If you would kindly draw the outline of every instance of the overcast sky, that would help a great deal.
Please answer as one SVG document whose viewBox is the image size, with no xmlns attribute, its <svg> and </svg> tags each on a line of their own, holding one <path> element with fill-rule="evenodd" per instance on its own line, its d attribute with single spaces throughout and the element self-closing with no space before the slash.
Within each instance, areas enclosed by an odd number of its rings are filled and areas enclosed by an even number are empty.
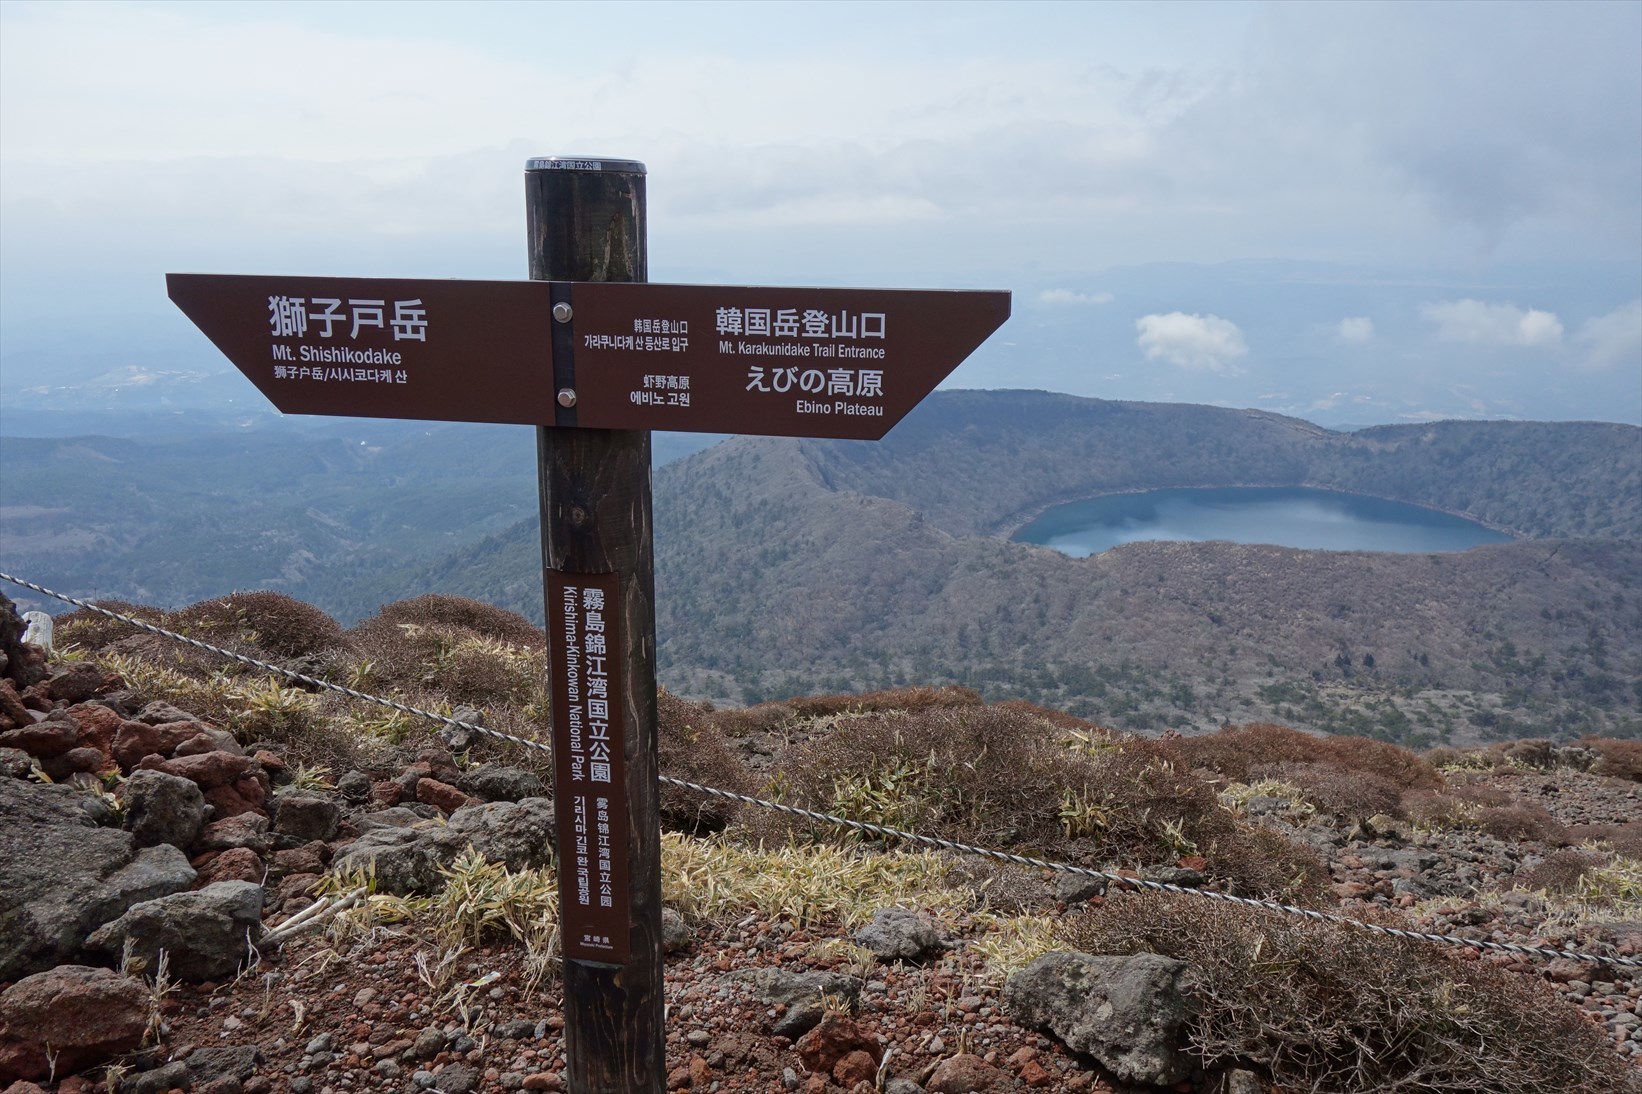
<svg viewBox="0 0 1642 1094">
<path fill-rule="evenodd" d="M 54 326 L 181 329 L 162 297 L 165 270 L 519 278 L 524 273 L 522 174 L 527 156 L 577 152 L 643 160 L 649 167 L 653 280 L 1013 288 L 1017 318 L 957 382 L 1265 405 L 1297 412 L 1379 369 L 1424 376 L 1449 365 L 1474 389 L 1484 368 L 1511 372 L 1512 401 L 1472 401 L 1476 414 L 1534 416 L 1534 382 L 1568 393 L 1542 414 L 1636 419 L 1642 396 L 1642 3 L 921 4 L 0 3 L 0 336 L 13 379 Z M 1402 409 L 1364 397 L 1364 415 L 1394 418 L 1454 413 L 1465 401 L 1406 400 Z M 1174 281 L 1123 272 L 1159 262 L 1209 267 Z M 1292 271 L 1295 262 L 1333 290 L 1283 298 Z M 1270 293 L 1213 264 L 1265 261 Z M 1322 378 L 1303 394 L 1257 403 L 1302 374 Z"/>
</svg>

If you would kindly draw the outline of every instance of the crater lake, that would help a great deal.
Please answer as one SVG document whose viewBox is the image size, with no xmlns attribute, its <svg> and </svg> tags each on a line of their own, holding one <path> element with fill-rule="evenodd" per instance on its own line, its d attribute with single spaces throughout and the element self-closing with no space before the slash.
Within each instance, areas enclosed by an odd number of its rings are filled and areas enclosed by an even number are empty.
<svg viewBox="0 0 1642 1094">
<path fill-rule="evenodd" d="M 1469 547 L 1510 541 L 1513 537 L 1468 519 L 1413 505 L 1365 496 L 1311 488 L 1238 487 L 1234 488 L 1179 488 L 1103 496 L 1053 507 L 1012 534 L 1013 541 L 1048 546 L 1076 558 L 1096 554 L 1126 543 L 1144 541 L 1226 541 L 1320 550 L 1419 553 L 1463 551 Z"/>
</svg>

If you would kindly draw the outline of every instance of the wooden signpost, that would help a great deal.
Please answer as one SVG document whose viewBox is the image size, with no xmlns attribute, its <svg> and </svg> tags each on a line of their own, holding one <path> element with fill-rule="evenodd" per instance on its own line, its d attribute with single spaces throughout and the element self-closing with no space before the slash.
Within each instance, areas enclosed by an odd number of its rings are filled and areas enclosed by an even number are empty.
<svg viewBox="0 0 1642 1094">
<path fill-rule="evenodd" d="M 632 161 L 547 158 L 528 161 L 526 176 L 530 282 L 168 274 L 169 297 L 282 412 L 537 425 L 545 601 L 548 637 L 569 1090 L 577 1094 L 661 1094 L 665 1087 L 650 451 L 651 430 L 878 440 L 1009 317 L 1009 293 L 647 284 L 645 168 Z"/>
</svg>

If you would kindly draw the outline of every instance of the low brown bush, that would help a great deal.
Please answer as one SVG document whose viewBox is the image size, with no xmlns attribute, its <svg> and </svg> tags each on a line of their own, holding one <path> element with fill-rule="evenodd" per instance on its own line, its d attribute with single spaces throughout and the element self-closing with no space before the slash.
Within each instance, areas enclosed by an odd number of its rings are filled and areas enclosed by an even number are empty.
<svg viewBox="0 0 1642 1094">
<path fill-rule="evenodd" d="M 984 706 L 931 706 L 917 712 L 883 711 L 843 717 L 820 738 L 793 747 L 776 768 L 776 784 L 792 803 L 835 811 L 855 819 L 912 828 L 927 834 L 976 840 L 1047 841 L 1060 833 L 1059 796 L 1061 766 L 1078 762 L 1052 743 L 1048 725 L 1032 717 Z"/>
<path fill-rule="evenodd" d="M 480 635 L 516 645 L 540 649 L 546 646 L 545 632 L 520 614 L 474 599 L 446 594 L 426 594 L 421 596 L 384 605 L 373 619 L 386 623 L 465 628 Z"/>
<path fill-rule="evenodd" d="M 545 648 L 540 644 L 514 644 L 455 623 L 412 623 L 397 621 L 379 615 L 346 632 L 354 661 L 369 667 L 364 682 L 369 686 L 434 693 L 454 705 L 488 706 L 529 703 L 546 689 Z"/>
<path fill-rule="evenodd" d="M 1642 860 L 1642 819 L 1619 824 L 1598 824 L 1570 826 L 1567 830 L 1568 839 L 1572 843 L 1594 842 L 1602 844 L 1616 853 L 1633 859 Z"/>
<path fill-rule="evenodd" d="M 54 644 L 61 646 L 74 645 L 89 652 L 95 652 L 124 639 L 147 632 L 130 624 L 87 609 L 77 609 L 54 618 Z M 165 615 L 164 610 L 112 599 L 97 601 L 100 607 L 155 625 L 161 625 Z"/>
<path fill-rule="evenodd" d="M 323 611 L 286 595 L 271 591 L 238 592 L 199 602 L 165 615 L 164 625 L 183 634 L 218 644 L 253 648 L 280 658 L 298 658 L 321 654 L 342 644 L 344 634 L 339 624 Z"/>
<path fill-rule="evenodd" d="M 1357 822 L 1378 814 L 1405 817 L 1401 800 L 1404 789 L 1389 778 L 1369 772 L 1353 772 L 1325 764 L 1283 764 L 1254 771 L 1256 779 L 1273 778 L 1293 786 L 1299 790 L 1306 801 L 1322 814 Z"/>
<path fill-rule="evenodd" d="M 1389 781 L 1403 789 L 1434 789 L 1443 785 L 1443 780 L 1432 764 L 1405 748 L 1368 738 L 1348 736 L 1322 737 L 1279 725 L 1254 724 L 1224 727 L 1211 734 L 1170 739 L 1162 743 L 1189 769 L 1205 768 L 1234 782 L 1250 782 L 1259 770 L 1284 765 L 1325 766 L 1349 773 L 1364 773 Z"/>
<path fill-rule="evenodd" d="M 1405 793 L 1402 797 L 1403 814 L 1410 820 L 1419 825 L 1434 828 L 1450 828 L 1463 827 L 1475 822 L 1478 806 L 1451 793 L 1427 790 L 1417 790 Z"/>
<path fill-rule="evenodd" d="M 1370 738 L 1354 736 L 1335 736 L 1327 739 L 1323 762 L 1345 771 L 1363 773 L 1387 780 L 1405 789 L 1438 789 L 1444 785 L 1444 778 L 1429 763 L 1407 748 Z"/>
<path fill-rule="evenodd" d="M 799 720 L 798 716 L 787 701 L 772 701 L 745 708 L 730 708 L 713 711 L 715 722 L 727 737 L 744 737 L 759 733 L 779 732 L 782 728 Z"/>
<path fill-rule="evenodd" d="M 1598 753 L 1598 759 L 1590 769 L 1592 773 L 1610 777 L 1642 782 L 1642 740 L 1635 740 L 1589 737 L 1584 737 L 1580 742 Z"/>
<path fill-rule="evenodd" d="M 1559 844 L 1567 843 L 1566 830 L 1542 807 L 1519 804 L 1508 806 L 1483 807 L 1475 824 L 1480 830 L 1498 839 L 1519 841 L 1527 840 Z"/>
<path fill-rule="evenodd" d="M 916 712 L 940 708 L 984 705 L 981 695 L 972 689 L 955 686 L 917 687 L 882 690 L 856 694 L 849 693 L 789 699 L 785 705 L 799 718 L 812 718 L 844 713 L 865 713 L 887 711 Z"/>
<path fill-rule="evenodd" d="M 1188 769 L 1205 768 L 1232 781 L 1250 782 L 1257 768 L 1286 764 L 1312 764 L 1322 762 L 1326 739 L 1288 727 L 1269 724 L 1250 724 L 1241 726 L 1225 726 L 1215 732 L 1198 736 L 1172 738 L 1161 743 Z"/>
<path fill-rule="evenodd" d="M 1072 916 L 1060 928 L 1067 942 L 1092 954 L 1157 953 L 1188 962 L 1189 1050 L 1206 1068 L 1257 1065 L 1282 1089 L 1328 1090 L 1348 1094 L 1394 1091 L 1417 1094 L 1606 1094 L 1635 1089 L 1634 1078 L 1611 1048 L 1603 1032 L 1541 982 L 1423 943 L 1186 897 L 1147 893 L 1109 897 L 1105 907 Z"/>
<path fill-rule="evenodd" d="M 689 702 L 659 688 L 657 697 L 659 770 L 662 775 L 734 792 L 750 793 L 754 787 L 749 771 L 727 746 L 709 705 Z M 677 830 L 696 833 L 720 831 L 738 814 L 739 803 L 662 783 L 660 790 L 660 811 L 664 825 Z"/>
<path fill-rule="evenodd" d="M 1564 894 L 1576 891 L 1582 878 L 1595 869 L 1605 864 L 1607 857 L 1569 848 L 1553 851 L 1537 865 L 1516 874 L 1513 883 L 1514 888 L 1532 891 L 1544 890 L 1552 894 Z"/>
<path fill-rule="evenodd" d="M 1291 897 L 1311 893 L 1326 874 L 1316 856 L 1274 835 L 1244 828 L 1218 800 L 1212 786 L 1174 766 L 1157 743 L 1131 737 L 1097 754 L 1074 752 L 1056 742 L 1062 731 L 1034 714 L 1015 708 L 964 705 L 857 715 L 839 720 L 822 738 L 793 747 L 777 768 L 773 786 L 791 803 L 860 820 L 971 843 L 1024 846 L 1034 852 L 1135 867 L 1172 864 L 1187 854 L 1204 856 L 1209 874 L 1239 890 Z M 771 821 L 749 817 L 751 834 L 768 838 Z"/>
<path fill-rule="evenodd" d="M 1507 762 L 1541 771 L 1553 770 L 1557 765 L 1559 748 L 1551 741 L 1546 739 L 1524 739 L 1501 743 L 1493 747 Z"/>
</svg>

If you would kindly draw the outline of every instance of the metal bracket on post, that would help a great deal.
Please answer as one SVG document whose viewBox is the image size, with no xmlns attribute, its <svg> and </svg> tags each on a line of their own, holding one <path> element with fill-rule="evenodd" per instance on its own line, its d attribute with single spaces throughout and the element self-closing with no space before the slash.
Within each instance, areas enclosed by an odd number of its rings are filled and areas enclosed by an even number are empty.
<svg viewBox="0 0 1642 1094">
<path fill-rule="evenodd" d="M 567 282 L 553 282 L 551 286 L 552 312 L 553 316 L 552 337 L 553 382 L 555 393 L 555 426 L 559 428 L 577 427 L 574 316 L 572 285 Z"/>
</svg>

